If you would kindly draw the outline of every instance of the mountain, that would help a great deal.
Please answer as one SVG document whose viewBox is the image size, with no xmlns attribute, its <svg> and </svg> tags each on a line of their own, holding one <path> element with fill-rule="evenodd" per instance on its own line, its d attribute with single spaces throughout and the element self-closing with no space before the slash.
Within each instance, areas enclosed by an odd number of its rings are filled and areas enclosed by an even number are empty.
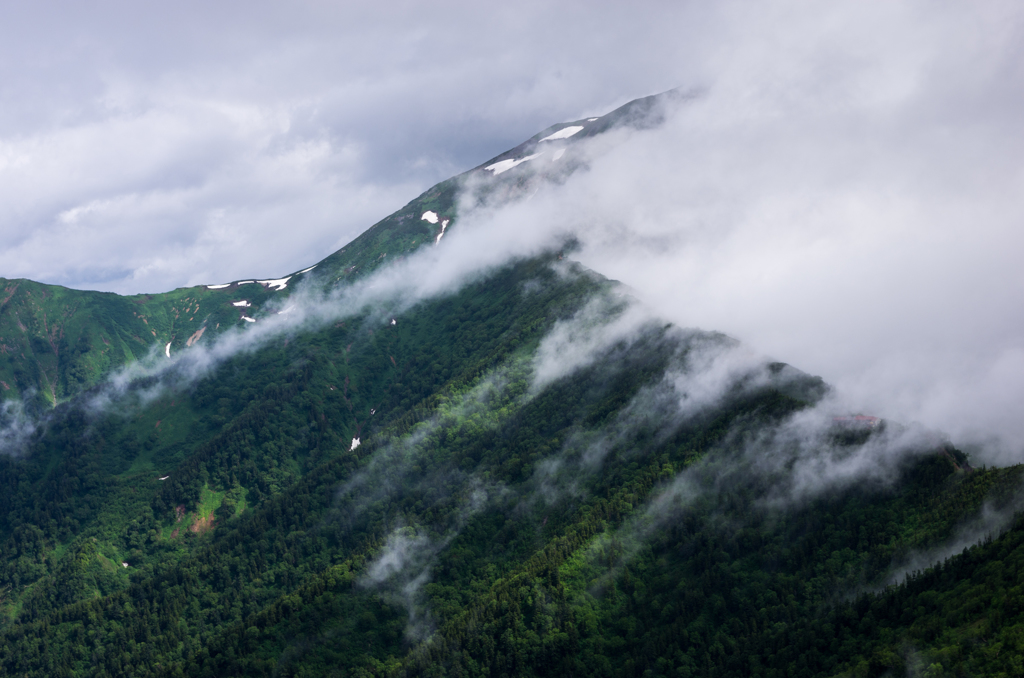
<svg viewBox="0 0 1024 678">
<path fill-rule="evenodd" d="M 572 261 L 572 239 L 541 253 L 488 264 L 440 285 L 433 276 L 469 212 L 515 203 L 586 168 L 592 139 L 629 140 L 607 132 L 652 129 L 686 97 L 674 93 L 637 100 L 603 117 L 556 124 L 515 148 L 433 188 L 317 264 L 280 278 L 227 282 L 134 297 L 71 290 L 22 280 L 5 281 L 0 314 L 0 376 L 5 396 L 0 467 L 0 676 L 620 675 L 626 676 L 1013 675 L 1024 667 L 1024 608 L 1018 562 L 1024 555 L 1024 526 L 1016 518 L 1022 469 L 974 468 L 949 439 L 914 427 L 837 410 L 827 384 L 793 367 L 758 357 L 725 334 L 673 326 L 650 314 L 620 285 Z"/>
<path fill-rule="evenodd" d="M 323 288 L 362 277 L 421 248 L 438 243 L 449 226 L 455 227 L 457 196 L 465 185 L 474 184 L 479 202 L 498 194 L 506 200 L 524 192 L 538 177 L 509 169 L 536 155 L 542 139 L 553 136 L 540 151 L 559 156 L 560 163 L 543 174 L 546 179 L 573 172 L 580 164 L 574 160 L 573 144 L 621 127 L 637 129 L 657 125 L 663 115 L 658 103 L 679 98 L 677 93 L 635 100 L 603 117 L 554 125 L 524 143 L 463 174 L 436 185 L 398 211 L 374 225 L 348 245 L 306 269 L 277 277 L 213 283 L 159 294 L 122 295 L 74 290 L 21 279 L 0 279 L 0 387 L 7 399 L 31 399 L 39 407 L 51 407 L 100 382 L 114 369 L 155 352 L 177 352 L 204 338 L 207 342 L 224 330 L 245 326 L 245 317 L 255 319 L 266 304 L 284 301 L 304 279 Z"/>
</svg>

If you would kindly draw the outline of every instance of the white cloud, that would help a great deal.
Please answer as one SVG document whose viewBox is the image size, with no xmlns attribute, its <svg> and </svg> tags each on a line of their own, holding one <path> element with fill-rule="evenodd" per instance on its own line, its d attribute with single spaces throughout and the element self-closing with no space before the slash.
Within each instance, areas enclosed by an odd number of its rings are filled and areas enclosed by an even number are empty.
<svg viewBox="0 0 1024 678">
<path fill-rule="evenodd" d="M 39 426 L 40 422 L 26 414 L 21 401 L 7 400 L 0 404 L 0 454 L 11 455 L 19 455 L 24 452 L 28 442 Z"/>
<path fill-rule="evenodd" d="M 1014 311 L 1024 290 L 1019 257 L 1024 212 L 1020 6 L 1010 2 L 962 5 L 917 2 L 822 4 L 796 1 L 660 4 L 634 7 L 565 5 L 572 32 L 540 3 L 503 7 L 456 3 L 384 11 L 311 4 L 285 10 L 270 4 L 150 8 L 116 2 L 98 10 L 19 9 L 1 27 L 0 98 L 0 273 L 130 292 L 280 274 L 311 264 L 435 181 L 505 150 L 552 123 L 604 112 L 629 98 L 679 85 L 702 92 L 656 133 L 640 134 L 609 150 L 617 135 L 592 142 L 590 171 L 513 209 L 467 216 L 448 229 L 422 295 L 432 294 L 507 256 L 534 252 L 573 231 L 582 236 L 581 259 L 595 270 L 628 283 L 646 302 L 677 324 L 724 331 L 765 353 L 827 378 L 867 411 L 944 429 L 960 439 L 1002 436 L 1001 459 L 1013 459 L 1024 444 L 1024 326 Z"/>
<path fill-rule="evenodd" d="M 660 130 L 638 134 L 612 134 L 575 149 L 589 155 L 589 170 L 492 217 L 492 230 L 512 230 L 525 242 L 576 233 L 583 244 L 577 256 L 595 271 L 627 283 L 642 300 L 679 325 L 724 331 L 760 351 L 822 377 L 839 388 L 855 409 L 944 430 L 960 443 L 986 442 L 985 459 L 1019 460 L 1024 447 L 1024 323 L 1015 311 L 1024 289 L 1018 253 L 1024 249 L 1024 135 L 1023 74 L 1019 69 L 1022 17 L 1000 6 L 935 8 L 914 3 L 816 7 L 780 2 L 742 17 L 720 14 L 722 47 L 702 51 L 707 88 L 680 107 Z"/>
<path fill-rule="evenodd" d="M 181 4 L 169 8 L 114 1 L 85 10 L 37 5 L 9 12 L 0 28 L 0 237 L 0 275 L 123 292 L 156 291 L 241 277 L 268 277 L 309 265 L 336 249 L 434 183 L 507 149 L 553 122 L 674 85 L 676 77 L 664 73 L 626 80 L 623 59 L 649 61 L 653 52 L 674 53 L 677 49 L 665 30 L 656 51 L 650 41 L 630 58 L 621 52 L 606 73 L 586 57 L 606 52 L 606 21 L 624 35 L 647 31 L 649 21 L 613 7 L 573 19 L 581 33 L 568 44 L 564 30 L 543 25 L 552 8 L 537 2 L 502 9 L 461 2 L 374 9 L 304 2 L 284 8 L 272 3 Z M 530 41 L 517 39 L 529 29 Z"/>
<path fill-rule="evenodd" d="M 165 102 L 162 108 L 133 117 L 118 117 L 41 134 L 31 139 L 0 142 L 19 161 L 0 169 L 0 219 L 11 226 L 23 221 L 33 226 L 32 230 L 7 229 L 0 265 L 4 275 L 74 283 L 74 278 L 100 287 L 128 291 L 160 291 L 176 285 L 209 283 L 277 270 L 282 264 L 307 264 L 340 244 L 333 230 L 340 217 L 369 224 L 401 194 L 394 188 L 356 182 L 360 153 L 356 147 L 337 147 L 328 139 L 296 139 L 281 133 L 279 116 L 273 110 L 232 108 L 212 102 Z M 308 240 L 284 236 L 296 222 L 311 234 Z"/>
</svg>

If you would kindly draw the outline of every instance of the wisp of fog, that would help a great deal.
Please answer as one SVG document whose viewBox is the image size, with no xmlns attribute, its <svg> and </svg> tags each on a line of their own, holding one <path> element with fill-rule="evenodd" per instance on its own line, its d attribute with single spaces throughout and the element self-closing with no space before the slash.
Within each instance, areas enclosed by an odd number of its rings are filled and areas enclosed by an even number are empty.
<svg viewBox="0 0 1024 678">
<path fill-rule="evenodd" d="M 1024 269 L 1017 260 L 1024 246 L 1024 146 L 1019 12 L 898 4 L 794 13 L 752 9 L 749 18 L 729 20 L 730 40 L 702 54 L 703 80 L 690 84 L 701 93 L 670 109 L 662 127 L 644 132 L 617 131 L 571 147 L 589 167 L 517 204 L 475 217 L 486 221 L 496 248 L 509 247 L 509 233 L 528 241 L 558 232 L 572 232 L 582 244 L 577 258 L 598 273 L 623 281 L 661 316 L 682 326 L 723 331 L 760 351 L 826 379 L 864 411 L 945 431 L 990 462 L 1018 462 L 1024 449 L 1024 321 L 1015 310 L 1024 291 Z"/>
</svg>

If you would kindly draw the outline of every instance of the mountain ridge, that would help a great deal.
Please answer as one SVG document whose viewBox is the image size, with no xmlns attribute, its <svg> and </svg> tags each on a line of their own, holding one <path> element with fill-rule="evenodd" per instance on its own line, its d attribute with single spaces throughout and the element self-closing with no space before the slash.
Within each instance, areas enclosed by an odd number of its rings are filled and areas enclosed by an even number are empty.
<svg viewBox="0 0 1024 678">
<path fill-rule="evenodd" d="M 559 147 L 624 126 L 639 128 L 655 126 L 662 117 L 657 107 L 680 96 L 674 91 L 634 100 L 601 117 L 555 124 L 514 148 L 428 189 L 397 211 L 374 224 L 348 244 L 306 268 L 278 278 L 258 279 L 252 278 L 184 287 L 167 292 L 127 295 L 79 290 L 22 279 L 0 279 L 0 376 L 1 400 L 38 395 L 37 407 L 47 402 L 51 406 L 95 384 L 114 368 L 140 359 L 162 345 L 178 352 L 205 335 L 212 339 L 221 327 L 238 327 L 275 297 L 302 275 L 323 288 L 370 274 L 380 266 L 406 256 L 430 242 L 437 244 L 447 228 L 456 224 L 457 195 L 467 180 L 496 180 L 497 174 L 490 176 L 485 168 L 511 158 L 529 156 L 544 136 L 558 130 L 583 124 L 577 135 L 559 141 Z M 98 328 L 82 328 L 82 315 L 100 320 Z M 245 302 L 252 306 L 228 306 Z M 89 311 L 78 316 L 79 308 Z"/>
<path fill-rule="evenodd" d="M 344 295 L 457 224 L 459 206 L 510 200 L 586 164 L 568 151 L 537 169 L 526 158 L 623 125 L 657 125 L 660 97 L 628 103 L 609 119 L 562 122 L 462 175 L 437 185 L 304 272 L 259 283 L 221 282 L 156 295 L 102 296 L 23 281 L 5 282 L 0 335 L 19 337 L 27 357 L 0 365 L 16 375 L 28 425 L 13 454 L 0 454 L 0 676 L 355 675 L 831 676 L 946 675 L 1016 670 L 1024 654 L 1018 510 L 1022 467 L 978 469 L 945 437 L 893 422 L 850 423 L 823 380 L 752 353 L 724 334 L 667 324 L 640 307 L 620 285 L 570 259 L 571 244 L 499 263 L 442 290 L 408 299 Z M 942 562 L 915 567 L 897 587 L 886 585 L 920 556 L 965 539 L 974 546 Z M 117 348 L 128 368 L 109 380 Z M 22 416 L 5 404 L 4 418 Z"/>
</svg>

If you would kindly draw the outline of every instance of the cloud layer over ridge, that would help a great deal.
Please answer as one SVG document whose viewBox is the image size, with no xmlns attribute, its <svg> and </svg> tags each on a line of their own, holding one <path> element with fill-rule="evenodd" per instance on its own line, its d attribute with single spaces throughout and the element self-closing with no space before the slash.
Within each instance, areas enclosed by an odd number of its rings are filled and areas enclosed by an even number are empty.
<svg viewBox="0 0 1024 678">
<path fill-rule="evenodd" d="M 1024 322 L 1015 311 L 1024 293 L 1024 270 L 1017 261 L 1024 246 L 1024 151 L 1020 15 L 989 4 L 984 9 L 902 3 L 798 12 L 800 4 L 779 4 L 722 23 L 722 44 L 704 50 L 700 93 L 675 107 L 660 129 L 595 140 L 577 151 L 589 155 L 590 167 L 558 187 L 491 216 L 495 232 L 513 230 L 523 239 L 573 231 L 581 237 L 580 260 L 603 274 L 625 282 L 662 315 L 682 325 L 724 331 L 775 358 L 826 378 L 859 410 L 921 424 L 953 435 L 960 443 L 987 443 L 986 459 L 1019 460 L 1024 446 Z"/>
<path fill-rule="evenodd" d="M 0 275 L 131 293 L 284 273 L 311 264 L 437 181 L 481 162 L 554 122 L 603 113 L 630 98 L 678 86 L 701 94 L 676 110 L 661 129 L 580 150 L 592 155 L 591 170 L 502 213 L 470 215 L 459 226 L 494 231 L 494 239 L 474 238 L 510 254 L 528 252 L 570 231 L 582 234 L 581 260 L 601 273 L 624 281 L 661 314 L 680 324 L 725 331 L 757 349 L 827 379 L 869 412 L 922 423 L 970 441 L 1001 437 L 988 454 L 1015 460 L 1024 444 L 1024 326 L 1015 312 L 1024 284 L 1017 259 L 1022 247 L 1022 16 L 1015 2 L 962 6 L 919 2 L 819 4 L 785 2 L 649 3 L 640 9 L 573 4 L 483 8 L 471 3 L 442 3 L 427 10 L 411 3 L 380 10 L 337 9 L 311 1 L 285 10 L 269 4 L 180 5 L 171 10 L 114 2 L 91 9 L 9 11 L 0 42 Z M 444 240 L 453 258 L 460 249 L 458 227 Z"/>
</svg>

